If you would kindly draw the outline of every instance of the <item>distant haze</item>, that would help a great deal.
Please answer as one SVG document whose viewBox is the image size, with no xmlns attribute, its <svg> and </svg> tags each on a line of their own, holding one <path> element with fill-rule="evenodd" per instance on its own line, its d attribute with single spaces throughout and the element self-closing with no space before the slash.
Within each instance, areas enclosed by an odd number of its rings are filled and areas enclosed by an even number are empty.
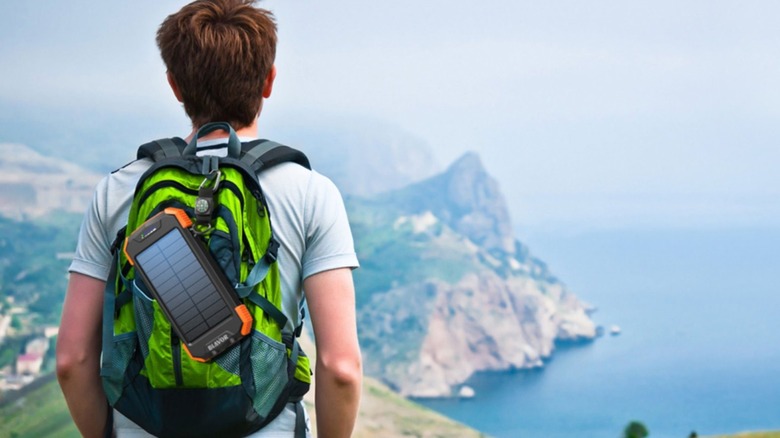
<svg viewBox="0 0 780 438">
<path fill-rule="evenodd" d="M 391 2 L 279 0 L 262 3 L 276 12 L 280 31 L 277 85 L 260 122 L 265 135 L 273 137 L 298 116 L 379 121 L 414 136 L 433 151 L 436 161 L 446 165 L 468 150 L 477 151 L 506 194 L 513 220 L 522 230 L 622 227 L 773 226 L 780 223 L 780 123 L 780 29 L 776 24 L 780 4 L 770 1 L 582 1 L 531 2 L 399 1 Z M 187 122 L 164 82 L 164 68 L 154 45 L 154 33 L 161 20 L 184 2 L 88 1 L 76 0 L 67 2 L 6 2 L 0 21 L 0 56 L 5 60 L 0 76 L 0 115 L 7 117 L 15 107 L 35 108 L 44 121 L 49 112 L 96 110 L 105 115 L 90 129 L 110 138 L 123 123 L 143 117 L 156 119 L 152 130 L 157 137 L 162 126 L 171 126 L 167 135 L 187 133 Z M 0 132 L 0 142 L 21 140 L 6 122 Z M 82 119 L 72 134 L 77 139 L 89 133 Z M 45 135 L 28 129 L 27 136 Z"/>
</svg>

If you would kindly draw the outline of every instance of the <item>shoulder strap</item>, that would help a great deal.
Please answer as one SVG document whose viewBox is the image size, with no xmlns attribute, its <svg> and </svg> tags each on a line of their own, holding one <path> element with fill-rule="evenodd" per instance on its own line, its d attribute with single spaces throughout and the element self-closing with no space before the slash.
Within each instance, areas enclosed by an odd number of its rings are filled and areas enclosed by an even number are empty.
<svg viewBox="0 0 780 438">
<path fill-rule="evenodd" d="M 241 162 L 249 167 L 256 173 L 285 162 L 291 162 L 296 163 L 310 170 L 311 168 L 309 161 L 305 154 L 300 151 L 269 140 L 260 140 L 247 143 L 242 146 Z"/>
<path fill-rule="evenodd" d="M 248 181 L 258 193 L 261 193 L 257 180 L 254 176 L 261 171 L 285 162 L 293 162 L 311 170 L 308 158 L 301 151 L 267 140 L 256 140 L 241 145 L 241 158 L 223 157 L 218 159 L 219 163 L 233 166 L 244 173 Z M 137 190 L 147 176 L 162 167 L 173 166 L 195 174 L 208 174 L 202 167 L 204 163 L 203 158 L 184 154 L 187 143 L 179 137 L 173 137 L 150 142 L 139 147 L 137 154 L 138 159 L 149 158 L 155 162 L 142 176 L 139 180 Z"/>
<path fill-rule="evenodd" d="M 149 158 L 156 162 L 166 158 L 177 158 L 182 156 L 182 153 L 187 144 L 184 140 L 178 137 L 174 137 L 172 138 L 166 138 L 155 140 L 140 146 L 137 152 L 137 159 Z"/>
</svg>

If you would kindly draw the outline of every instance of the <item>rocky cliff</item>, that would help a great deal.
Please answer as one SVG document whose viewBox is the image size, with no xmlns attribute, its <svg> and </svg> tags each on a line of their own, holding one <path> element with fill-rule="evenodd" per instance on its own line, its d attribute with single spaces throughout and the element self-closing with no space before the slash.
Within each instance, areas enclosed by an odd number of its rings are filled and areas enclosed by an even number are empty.
<svg viewBox="0 0 780 438">
<path fill-rule="evenodd" d="M 497 183 L 485 171 L 477 154 L 470 153 L 455 162 L 446 172 L 408 187 L 369 199 L 350 199 L 348 203 L 362 268 L 356 271 L 360 338 L 366 359 L 366 372 L 381 379 L 404 395 L 419 397 L 451 396 L 475 371 L 538 368 L 553 353 L 555 341 L 591 339 L 596 335 L 595 325 L 588 316 L 588 306 L 580 301 L 550 272 L 545 264 L 531 255 L 527 248 L 512 236 L 512 227 L 506 205 Z"/>
<path fill-rule="evenodd" d="M 485 249 L 502 253 L 513 253 L 516 239 L 512 236 L 512 226 L 506 205 L 497 183 L 485 172 L 477 153 L 468 153 L 450 166 L 447 171 L 422 182 L 413 185 L 407 189 L 389 193 L 381 198 L 381 202 L 397 206 L 399 210 L 408 215 L 418 215 L 431 214 L 454 231 L 467 237 L 475 244 Z"/>
</svg>

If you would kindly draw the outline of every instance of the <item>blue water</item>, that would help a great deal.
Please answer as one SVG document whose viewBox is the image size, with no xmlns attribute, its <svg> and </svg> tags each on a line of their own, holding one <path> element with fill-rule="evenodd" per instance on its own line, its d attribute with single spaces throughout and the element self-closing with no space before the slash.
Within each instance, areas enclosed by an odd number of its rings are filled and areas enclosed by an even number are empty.
<svg viewBox="0 0 780 438">
<path fill-rule="evenodd" d="M 581 298 L 599 307 L 593 318 L 603 326 L 618 325 L 623 329 L 620 336 L 605 336 L 587 345 L 559 347 L 543 370 L 478 374 L 469 383 L 477 392 L 475 399 L 423 401 L 427 406 L 496 437 L 616 437 L 631 420 L 643 421 L 653 437 L 687 437 L 694 429 L 700 436 L 749 430 L 780 430 L 780 229 L 612 231 L 569 236 L 533 235 L 526 239 L 534 253 L 549 263 L 552 270 Z"/>
</svg>

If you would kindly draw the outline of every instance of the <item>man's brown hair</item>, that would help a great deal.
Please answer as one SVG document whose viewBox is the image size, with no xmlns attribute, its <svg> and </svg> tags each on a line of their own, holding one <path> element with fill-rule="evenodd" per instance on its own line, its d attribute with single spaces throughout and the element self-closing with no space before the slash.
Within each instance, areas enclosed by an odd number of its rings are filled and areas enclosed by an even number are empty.
<svg viewBox="0 0 780 438">
<path fill-rule="evenodd" d="M 276 27 L 272 13 L 266 10 L 254 7 L 254 0 L 197 0 L 185 6 L 179 11 L 167 17 L 161 25 L 157 33 L 157 43 L 163 60 L 181 95 L 185 110 L 195 127 L 214 121 L 228 121 L 236 130 L 251 125 L 259 113 L 264 83 L 273 66 L 277 44 Z"/>
</svg>

